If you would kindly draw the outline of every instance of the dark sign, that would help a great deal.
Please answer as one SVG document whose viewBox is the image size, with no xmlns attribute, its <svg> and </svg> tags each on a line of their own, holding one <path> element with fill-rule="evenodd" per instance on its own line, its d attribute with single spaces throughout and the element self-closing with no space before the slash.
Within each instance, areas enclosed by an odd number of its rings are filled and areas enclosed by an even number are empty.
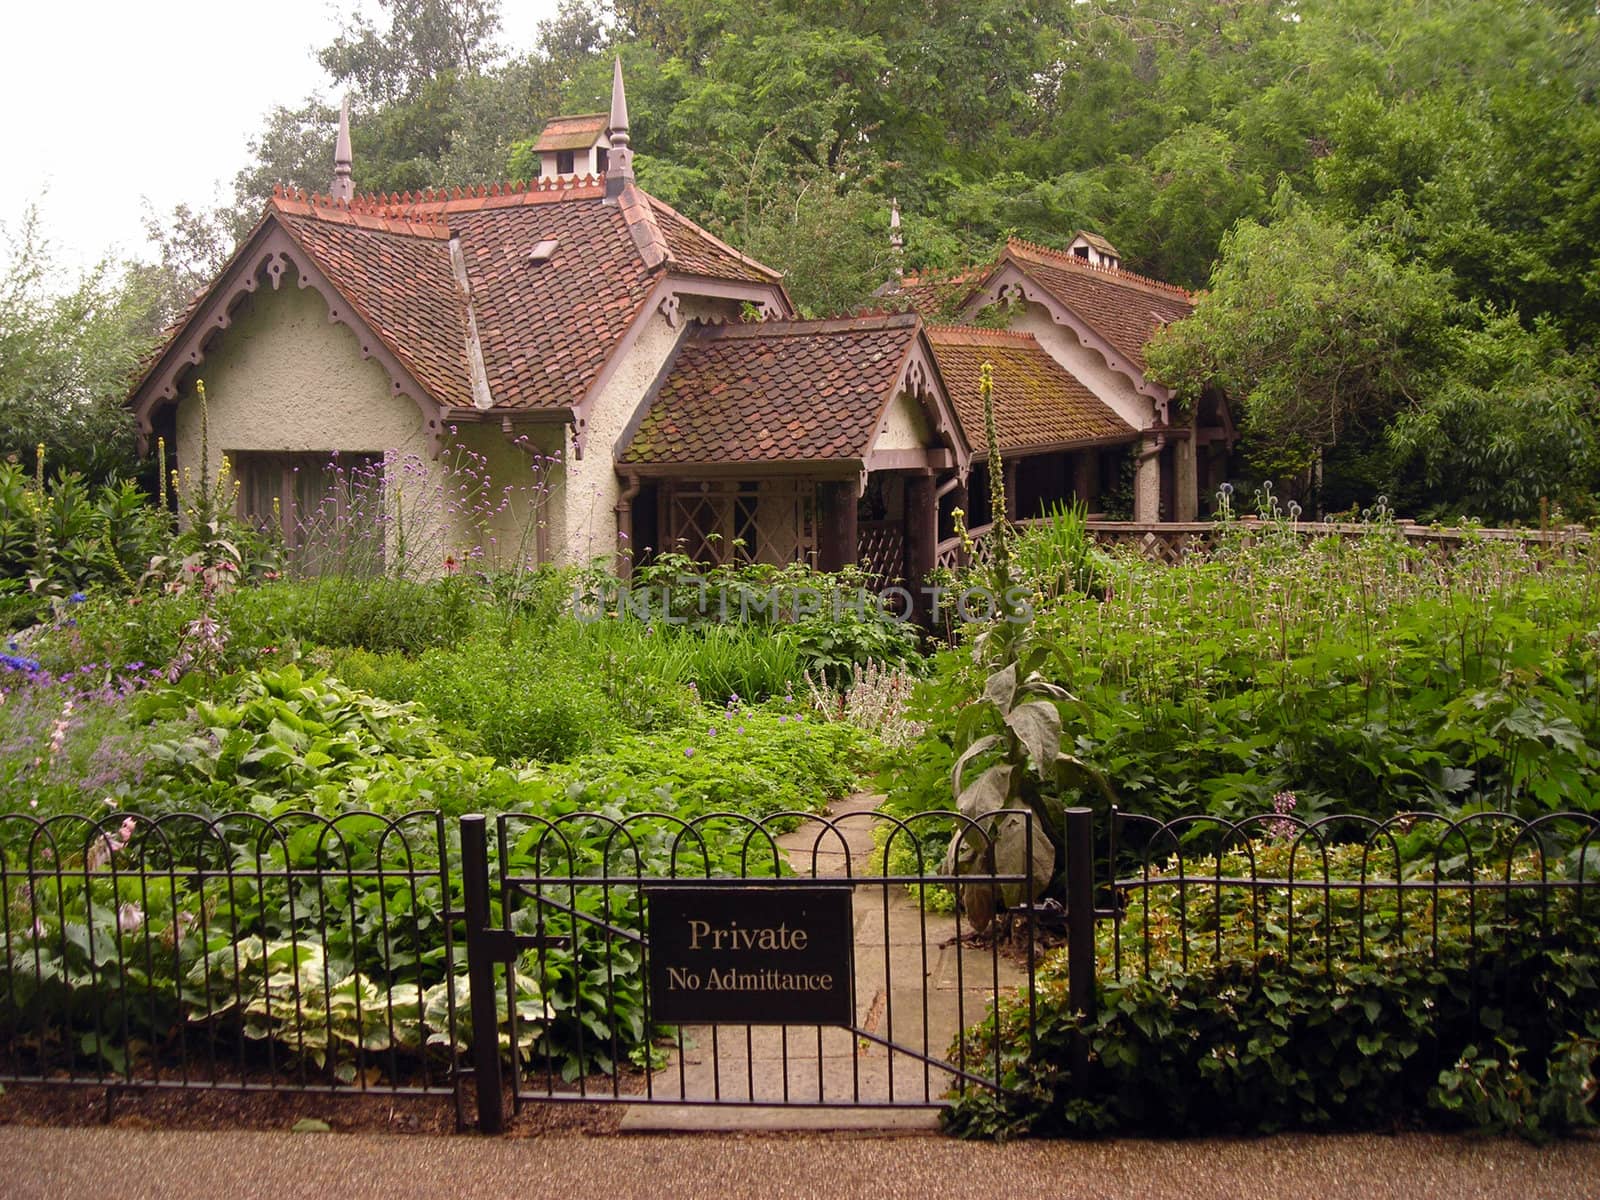
<svg viewBox="0 0 1600 1200">
<path fill-rule="evenodd" d="M 744 888 L 647 888 L 652 1018 L 662 1023 L 814 1024 L 847 1025 L 853 1024 L 851 971 L 853 938 L 851 888 L 767 885 Z"/>
</svg>

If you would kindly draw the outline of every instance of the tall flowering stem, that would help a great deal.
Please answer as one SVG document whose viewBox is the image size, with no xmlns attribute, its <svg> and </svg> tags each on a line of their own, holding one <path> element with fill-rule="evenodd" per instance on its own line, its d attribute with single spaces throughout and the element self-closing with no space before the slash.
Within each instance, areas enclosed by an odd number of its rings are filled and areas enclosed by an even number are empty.
<svg viewBox="0 0 1600 1200">
<path fill-rule="evenodd" d="M 997 567 L 1009 567 L 1011 529 L 1006 515 L 1007 505 L 1004 478 L 1004 467 L 1001 457 L 993 398 L 992 364 L 984 362 L 980 369 L 979 393 L 984 415 L 985 436 L 988 455 L 991 519 L 992 523 L 991 532 L 993 560 Z"/>
</svg>

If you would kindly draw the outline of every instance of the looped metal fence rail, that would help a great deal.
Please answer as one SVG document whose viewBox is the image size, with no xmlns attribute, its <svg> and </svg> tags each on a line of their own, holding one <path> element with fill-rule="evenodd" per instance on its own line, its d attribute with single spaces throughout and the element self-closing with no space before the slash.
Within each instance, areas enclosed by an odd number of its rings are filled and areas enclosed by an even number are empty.
<svg viewBox="0 0 1600 1200">
<path fill-rule="evenodd" d="M 1063 908 L 995 864 L 989 823 L 942 811 L 900 819 L 863 809 L 834 816 L 572 812 L 446 818 L 442 813 L 374 814 L 0 816 L 0 1081 L 101 1086 L 108 1096 L 139 1087 L 451 1096 L 460 1123 L 471 1099 L 480 1129 L 501 1128 L 506 1101 L 834 1106 L 939 1106 L 964 1089 L 1003 1089 L 998 1040 L 968 1037 L 1012 988 L 1025 997 L 1029 1046 L 1036 1032 L 1035 945 Z M 1102 986 L 1171 965 L 1237 964 L 1253 979 L 1295 964 L 1329 971 L 1385 953 L 1491 955 L 1512 942 L 1540 941 L 1600 916 L 1600 819 L 1588 814 L 1355 817 L 1175 818 L 1072 808 L 1059 835 L 1069 1007 L 1092 1015 Z M 1010 909 L 1009 938 L 974 939 L 947 910 L 971 888 L 991 889 Z M 721 950 L 714 924 L 733 948 L 794 956 L 709 959 L 709 974 L 684 959 L 674 928 Z M 943 850 L 956 828 L 983 847 L 984 874 L 946 874 Z M 1088 1080 L 1086 1043 L 1074 1044 L 1074 1079 Z M 1022 812 L 1027 841 L 1046 835 Z"/>
</svg>

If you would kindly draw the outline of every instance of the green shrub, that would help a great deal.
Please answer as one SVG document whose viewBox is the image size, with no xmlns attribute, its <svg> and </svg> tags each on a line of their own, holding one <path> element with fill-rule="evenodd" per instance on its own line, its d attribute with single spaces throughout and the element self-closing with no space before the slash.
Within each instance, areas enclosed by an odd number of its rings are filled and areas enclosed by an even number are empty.
<svg viewBox="0 0 1600 1200">
<path fill-rule="evenodd" d="M 540 775 L 602 804 L 646 800 L 650 806 L 688 818 L 719 810 L 761 817 L 776 812 L 819 811 L 829 800 L 853 790 L 868 750 L 868 738 L 851 725 L 818 721 L 774 705 L 753 709 L 735 705 L 704 709 L 689 724 L 665 733 L 619 737 L 605 751 L 543 769 Z"/>
<path fill-rule="evenodd" d="M 329 815 L 353 809 L 395 814 L 424 806 L 458 813 L 479 805 L 499 806 L 495 799 L 511 786 L 510 776 L 496 770 L 492 761 L 450 747 L 431 718 L 410 708 L 370 697 L 317 674 L 307 675 L 294 666 L 246 674 L 221 703 L 198 699 L 177 688 L 145 695 L 134 705 L 137 720 L 186 723 L 183 733 L 149 747 L 150 760 L 143 789 L 124 805 L 140 812 L 223 812 L 242 809 L 270 816 L 302 808 Z"/>
<path fill-rule="evenodd" d="M 703 700 L 720 704 L 732 697 L 757 700 L 790 694 L 801 681 L 803 656 L 790 629 L 710 624 L 690 628 L 650 624 L 624 618 L 583 622 L 568 630 L 586 658 L 602 666 L 605 675 L 695 688 Z M 635 728 L 648 728 L 652 722 L 633 720 L 628 723 Z"/>
<path fill-rule="evenodd" d="M 1109 925 L 1100 926 L 1096 1016 L 1085 1021 L 1068 1007 L 1065 953 L 1043 961 L 1037 975 L 1038 1037 L 1030 1053 L 1026 997 L 1009 997 L 967 1038 L 966 1053 L 991 1064 L 998 1040 L 1004 1096 L 970 1091 L 956 1102 L 951 1127 L 964 1134 L 1136 1132 L 1157 1135 L 1314 1129 L 1390 1128 L 1397 1124 L 1461 1125 L 1540 1136 L 1592 1123 L 1600 1010 L 1599 914 L 1593 897 L 1568 889 L 1538 895 L 1490 886 L 1470 902 L 1464 889 L 1409 891 L 1304 890 L 1174 883 L 1131 902 L 1121 930 L 1121 978 L 1115 978 Z M 1223 876 L 1291 877 L 1288 846 L 1261 843 L 1216 862 Z M 1511 862 L 1479 860 L 1476 879 L 1490 885 L 1539 880 L 1544 862 L 1526 852 Z M 1328 872 L 1335 879 L 1372 878 L 1375 860 L 1356 845 L 1329 851 Z M 1320 853 L 1302 845 L 1292 878 L 1323 880 Z M 1089 1076 L 1072 1078 L 1072 1047 L 1079 1034 L 1089 1039 Z M 1550 878 L 1566 876 L 1564 863 L 1549 862 Z"/>
<path fill-rule="evenodd" d="M 1600 806 L 1600 542 L 1549 551 L 1501 541 L 1466 542 L 1448 554 L 1413 546 L 1380 522 L 1364 535 L 1312 538 L 1267 523 L 1242 526 L 1214 551 L 1170 566 L 1120 551 L 1106 569 L 1104 598 L 1069 589 L 1039 603 L 1027 636 L 1050 651 L 1041 673 L 1084 701 L 1084 711 L 1062 713 L 1077 755 L 1106 775 L 1125 808 L 1164 818 L 1193 811 L 1238 818 L 1265 809 L 1281 791 L 1296 794 L 1299 815 L 1354 811 L 1378 817 L 1485 803 L 1525 815 Z M 941 684 L 912 715 L 927 723 L 923 743 L 907 758 L 927 767 L 894 779 L 891 800 L 906 810 L 945 806 L 937 759 L 948 773 L 959 708 L 983 691 L 966 646 L 942 654 Z M 1068 802 L 1095 803 L 1090 790 L 1064 792 Z"/>
<path fill-rule="evenodd" d="M 0 577 L 25 581 L 30 593 L 61 596 L 101 587 L 119 589 L 140 578 L 152 556 L 164 546 L 169 525 L 135 483 L 114 481 L 91 488 L 78 473 L 63 470 L 46 480 L 42 456 L 32 474 L 16 463 L 0 461 Z M 12 620 L 19 622 L 37 614 L 12 605 Z"/>
<path fill-rule="evenodd" d="M 62 618 L 41 631 L 28 644 L 27 650 L 48 670 L 57 673 L 81 669 L 92 664 L 118 668 L 140 663 L 140 668 L 165 668 L 176 657 L 185 629 L 201 614 L 201 597 L 192 590 L 178 595 L 156 593 L 132 596 L 97 593 L 81 604 L 62 611 Z"/>
<path fill-rule="evenodd" d="M 799 658 L 794 677 L 807 670 L 837 687 L 847 680 L 854 666 L 872 662 L 908 667 L 919 662 L 920 639 L 916 628 L 885 611 L 868 585 L 872 580 L 857 567 L 830 574 L 797 562 L 781 566 L 746 562 L 708 568 L 680 554 L 663 554 L 637 567 L 626 583 L 593 571 L 576 579 L 581 611 L 637 619 L 655 626 L 695 630 L 737 628 L 785 634 Z M 742 691 L 741 695 L 777 694 L 774 687 L 770 692 Z"/>
<path fill-rule="evenodd" d="M 420 583 L 408 579 L 324 577 L 302 582 L 277 582 L 230 592 L 223 609 L 233 642 L 256 648 L 297 644 L 304 646 L 356 647 L 375 652 L 394 651 L 417 655 L 435 647 L 455 645 L 472 631 L 477 621 L 479 594 L 473 582 L 454 577 Z"/>
<path fill-rule="evenodd" d="M 421 661 L 397 652 L 375 653 L 358 647 L 325 652 L 326 664 L 330 674 L 351 688 L 384 699 L 403 703 L 415 700 L 418 684 L 424 673 Z M 309 657 L 320 666 L 319 656 L 314 654 Z"/>
<path fill-rule="evenodd" d="M 505 762 L 565 759 L 595 744 L 610 728 L 608 705 L 569 660 L 540 652 L 516 642 L 487 637 L 475 639 L 458 649 L 432 651 L 421 657 L 413 695 L 434 715 L 472 731 L 484 751 Z"/>
</svg>

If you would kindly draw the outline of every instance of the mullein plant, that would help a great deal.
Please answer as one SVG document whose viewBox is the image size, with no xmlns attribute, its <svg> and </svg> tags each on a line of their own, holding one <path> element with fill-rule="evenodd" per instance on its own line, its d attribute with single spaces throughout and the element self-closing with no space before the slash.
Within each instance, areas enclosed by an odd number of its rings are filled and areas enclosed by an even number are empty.
<svg viewBox="0 0 1600 1200">
<path fill-rule="evenodd" d="M 987 440 L 993 524 L 989 533 L 990 558 L 979 577 L 997 617 L 974 641 L 974 657 L 988 673 L 983 693 L 964 708 L 957 722 L 951 789 L 961 821 L 949 844 L 942 871 L 950 875 L 1013 875 L 1027 882 L 964 885 L 957 890 L 961 910 L 976 932 L 987 928 L 1000 908 L 1028 903 L 1045 891 L 1054 876 L 1056 841 L 1064 828 L 1063 787 L 1094 788 L 1111 804 L 1116 800 L 1103 775 L 1075 756 L 1063 753 L 1060 704 L 1072 705 L 1088 720 L 1088 709 L 1067 691 L 1043 678 L 1038 669 L 1048 659 L 1048 647 L 1030 645 L 1025 590 L 1019 586 L 1012 570 L 1013 530 L 1007 518 L 1004 476 L 994 410 L 991 363 L 984 363 L 979 376 Z"/>
</svg>

